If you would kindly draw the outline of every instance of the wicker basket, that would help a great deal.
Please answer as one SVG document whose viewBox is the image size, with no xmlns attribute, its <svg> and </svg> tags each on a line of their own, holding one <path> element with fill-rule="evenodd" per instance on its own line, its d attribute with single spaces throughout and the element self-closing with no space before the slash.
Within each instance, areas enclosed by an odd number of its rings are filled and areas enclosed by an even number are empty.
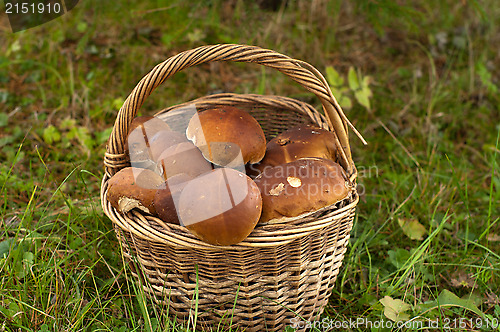
<svg viewBox="0 0 500 332">
<path fill-rule="evenodd" d="M 332 94 L 323 76 L 309 64 L 272 51 L 253 46 L 237 45 L 214 45 L 201 47 L 178 54 L 159 64 L 139 82 L 120 109 L 108 143 L 105 159 L 105 173 L 102 183 L 101 198 L 104 211 L 112 220 L 126 260 L 135 263 L 134 276 L 141 279 L 145 292 L 158 303 L 168 305 L 168 311 L 184 321 L 197 311 L 197 320 L 212 326 L 225 319 L 246 328 L 245 331 L 282 331 L 295 320 L 311 321 L 319 318 L 328 301 L 346 249 L 358 199 L 355 185 L 349 198 L 333 206 L 328 207 L 288 224 L 277 224 L 257 227 L 245 241 L 233 246 L 217 247 L 201 242 L 181 226 L 164 223 L 159 219 L 135 210 L 125 215 L 119 214 L 106 199 L 108 179 L 119 170 L 131 165 L 124 152 L 129 125 L 147 96 L 170 76 L 188 67 L 214 61 L 234 61 L 255 63 L 276 69 L 291 78 L 316 95 L 322 103 L 326 117 L 306 103 L 285 97 L 256 95 L 222 94 L 207 96 L 188 103 L 167 108 L 155 115 L 161 118 L 180 108 L 194 104 L 199 111 L 215 105 L 234 105 L 247 111 L 259 121 L 268 139 L 289 128 L 301 124 L 315 124 L 332 131 L 336 134 L 336 143 L 341 152 L 341 163 L 355 184 L 357 174 L 351 156 L 347 133 L 349 123 Z"/>
</svg>

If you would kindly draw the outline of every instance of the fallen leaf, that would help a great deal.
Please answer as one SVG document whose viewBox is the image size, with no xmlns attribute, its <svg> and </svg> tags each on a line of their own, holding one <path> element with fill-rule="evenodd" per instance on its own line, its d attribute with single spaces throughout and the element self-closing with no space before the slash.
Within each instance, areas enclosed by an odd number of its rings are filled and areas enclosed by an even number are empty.
<svg viewBox="0 0 500 332">
<path fill-rule="evenodd" d="M 404 312 L 410 309 L 412 307 L 401 300 L 397 299 L 393 299 L 393 298 L 389 296 L 385 296 L 385 297 L 379 301 L 384 305 L 384 315 L 393 321 L 404 321 L 409 320 L 410 316 Z"/>
<path fill-rule="evenodd" d="M 417 220 L 413 219 L 398 218 L 398 223 L 402 229 L 404 234 L 413 240 L 423 240 L 423 236 L 427 233 L 427 229 Z"/>
</svg>

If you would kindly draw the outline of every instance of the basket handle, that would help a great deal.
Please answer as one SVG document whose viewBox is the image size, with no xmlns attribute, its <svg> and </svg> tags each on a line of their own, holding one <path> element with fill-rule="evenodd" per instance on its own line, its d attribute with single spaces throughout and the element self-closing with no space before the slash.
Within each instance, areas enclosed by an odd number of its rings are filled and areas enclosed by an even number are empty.
<svg viewBox="0 0 500 332">
<path fill-rule="evenodd" d="M 255 63 L 276 69 L 296 81 L 309 91 L 314 93 L 320 100 L 330 127 L 334 129 L 340 141 L 343 163 L 350 174 L 354 168 L 348 137 L 348 125 L 364 141 L 346 117 L 332 93 L 326 80 L 317 69 L 303 61 L 293 59 L 287 56 L 274 51 L 254 46 L 229 44 L 203 46 L 177 54 L 157 65 L 146 75 L 139 82 L 127 98 L 119 111 L 108 142 L 105 160 L 106 172 L 112 175 L 125 165 L 124 151 L 130 124 L 147 97 L 161 84 L 167 79 L 176 73 L 186 68 L 209 62 L 220 61 L 229 61 Z"/>
</svg>

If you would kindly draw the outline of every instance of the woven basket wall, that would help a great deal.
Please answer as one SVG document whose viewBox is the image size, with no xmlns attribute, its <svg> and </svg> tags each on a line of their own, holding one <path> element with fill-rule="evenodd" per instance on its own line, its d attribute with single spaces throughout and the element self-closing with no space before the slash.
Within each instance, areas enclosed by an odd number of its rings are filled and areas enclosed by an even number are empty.
<svg viewBox="0 0 500 332">
<path fill-rule="evenodd" d="M 140 280 L 146 293 L 158 303 L 163 305 L 180 320 L 192 319 L 196 310 L 198 325 L 216 327 L 221 320 L 239 325 L 247 331 L 281 331 L 299 317 L 307 321 L 318 319 L 327 303 L 346 250 L 358 199 L 354 185 L 348 199 L 287 224 L 258 226 L 246 240 L 236 245 L 225 247 L 212 246 L 197 239 L 182 226 L 166 224 L 159 219 L 135 210 L 125 215 L 118 213 L 106 199 L 107 183 L 111 176 L 121 169 L 131 165 L 124 152 L 129 125 L 145 99 L 158 86 L 175 73 L 189 67 L 213 61 L 234 61 L 255 63 L 276 69 L 288 76 L 316 95 L 323 105 L 324 116 L 307 103 L 285 97 L 273 96 L 225 94 L 213 95 L 168 108 L 155 115 L 161 119 L 191 104 L 201 111 L 215 105 L 234 105 L 247 111 L 259 121 L 268 139 L 298 124 L 315 124 L 335 133 L 337 146 L 341 151 L 341 163 L 349 175 L 352 182 L 356 182 L 356 169 L 352 161 L 347 133 L 348 126 L 352 127 L 342 112 L 322 75 L 310 65 L 273 51 L 247 45 L 213 45 L 198 48 L 178 54 L 159 64 L 137 84 L 120 110 L 110 137 L 105 158 L 105 175 L 102 182 L 101 195 L 103 209 L 112 221 L 126 260 L 131 262 L 133 276 Z"/>
</svg>

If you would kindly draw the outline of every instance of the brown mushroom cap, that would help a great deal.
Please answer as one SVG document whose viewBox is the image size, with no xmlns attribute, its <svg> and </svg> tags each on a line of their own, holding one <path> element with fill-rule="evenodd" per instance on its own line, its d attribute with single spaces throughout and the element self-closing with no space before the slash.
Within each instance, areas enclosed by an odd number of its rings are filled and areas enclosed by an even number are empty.
<svg viewBox="0 0 500 332">
<path fill-rule="evenodd" d="M 151 151 L 150 151 L 153 138 L 158 134 L 164 132 L 171 132 L 170 127 L 163 121 L 158 118 L 150 116 L 141 116 L 133 119 L 129 131 L 125 148 L 126 151 L 129 155 L 132 166 L 143 168 L 154 169 L 155 166 L 151 156 Z"/>
<path fill-rule="evenodd" d="M 107 199 L 115 209 L 122 213 L 128 212 L 134 208 L 137 208 L 147 213 L 155 215 L 156 211 L 153 203 L 155 194 L 157 190 L 165 187 L 163 178 L 154 172 L 148 169 L 130 167 L 126 167 L 121 170 L 111 177 L 108 182 Z"/>
<path fill-rule="evenodd" d="M 182 224 L 198 238 L 210 244 L 227 246 L 243 241 L 253 230 L 259 219 L 262 207 L 262 199 L 259 190 L 254 182 L 245 174 L 231 168 L 218 168 L 189 182 L 181 192 L 178 205 L 178 214 Z"/>
<path fill-rule="evenodd" d="M 252 165 L 248 165 L 246 172 L 252 176 L 256 176 L 264 171 L 264 169 L 284 164 L 303 158 L 312 157 L 329 159 L 337 162 L 337 148 L 335 144 L 335 137 L 333 132 L 310 125 L 302 125 L 288 130 L 275 137 L 267 144 L 265 156 L 260 163 Z"/>
<path fill-rule="evenodd" d="M 171 177 L 167 180 L 165 188 L 159 189 L 156 193 L 154 199 L 154 206 L 158 217 L 167 223 L 180 224 L 176 208 L 180 194 L 182 190 L 192 178 L 190 175 L 184 174 L 178 174 Z"/>
<path fill-rule="evenodd" d="M 205 158 L 216 165 L 232 167 L 249 163 L 255 163 L 259 161 L 264 157 L 266 141 L 264 133 L 258 122 L 248 113 L 235 107 L 227 106 L 220 107 L 206 110 L 195 114 L 191 119 L 186 130 L 186 136 L 190 140 L 201 150 Z"/>
<path fill-rule="evenodd" d="M 167 148 L 159 157 L 157 163 L 157 173 L 162 175 L 166 180 L 175 175 L 184 173 L 193 178 L 212 170 L 212 166 L 203 156 L 201 152 L 193 143 L 186 141 Z"/>
<path fill-rule="evenodd" d="M 190 143 L 187 139 L 184 134 L 178 132 L 172 131 L 161 131 L 154 135 L 149 141 L 150 149 L 149 151 L 151 160 L 155 162 L 158 162 L 162 153 L 169 148 L 178 144 L 187 142 Z"/>
<path fill-rule="evenodd" d="M 291 221 L 305 214 L 333 204 L 347 197 L 351 190 L 351 186 L 344 171 L 340 165 L 330 160 L 318 158 L 304 158 L 286 164 L 268 168 L 254 180 L 261 192 L 263 201 L 262 215 L 258 223 L 279 223 Z"/>
</svg>

